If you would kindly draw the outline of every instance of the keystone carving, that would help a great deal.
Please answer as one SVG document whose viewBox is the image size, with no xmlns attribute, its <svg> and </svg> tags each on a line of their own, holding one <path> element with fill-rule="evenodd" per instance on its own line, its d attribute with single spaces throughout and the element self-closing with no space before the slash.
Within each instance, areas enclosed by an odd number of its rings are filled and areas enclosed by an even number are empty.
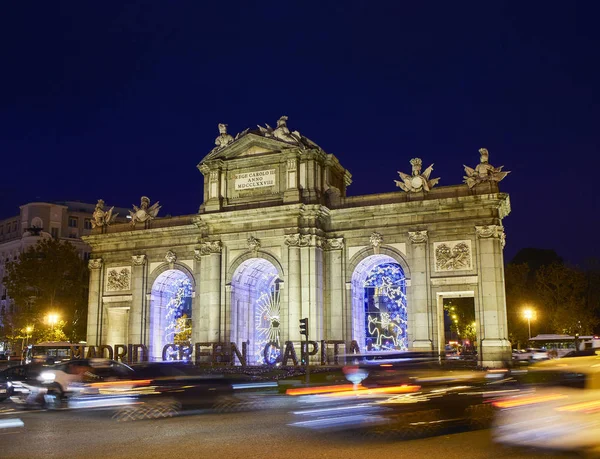
<svg viewBox="0 0 600 459">
<path fill-rule="evenodd" d="M 177 260 L 177 257 L 174 251 L 169 250 L 165 255 L 165 259 L 167 263 L 172 264 Z"/>
<path fill-rule="evenodd" d="M 248 249 L 253 252 L 256 253 L 261 247 L 261 241 L 253 236 L 249 236 L 247 240 Z"/>
</svg>

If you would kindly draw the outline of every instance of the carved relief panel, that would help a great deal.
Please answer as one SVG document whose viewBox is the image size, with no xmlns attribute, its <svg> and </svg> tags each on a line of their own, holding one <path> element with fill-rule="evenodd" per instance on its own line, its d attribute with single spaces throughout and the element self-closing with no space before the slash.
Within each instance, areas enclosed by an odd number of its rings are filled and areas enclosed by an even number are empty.
<svg viewBox="0 0 600 459">
<path fill-rule="evenodd" d="M 110 292 L 126 291 L 130 290 L 131 286 L 131 267 L 127 266 L 128 267 L 112 267 L 107 269 L 105 291 Z"/>
<path fill-rule="evenodd" d="M 457 241 L 437 242 L 433 244 L 434 250 L 435 271 L 438 272 L 451 271 L 468 270 L 472 270 L 472 259 L 471 240 L 461 240 Z"/>
</svg>

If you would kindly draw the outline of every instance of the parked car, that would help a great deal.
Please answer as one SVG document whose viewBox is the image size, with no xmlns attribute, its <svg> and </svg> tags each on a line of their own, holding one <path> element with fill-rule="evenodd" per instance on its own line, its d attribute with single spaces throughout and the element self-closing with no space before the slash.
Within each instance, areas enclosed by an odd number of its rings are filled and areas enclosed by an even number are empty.
<svg viewBox="0 0 600 459">
<path fill-rule="evenodd" d="M 531 384 L 530 391 L 498 400 L 493 404 L 499 409 L 494 425 L 493 434 L 496 442 L 511 446 L 536 447 L 544 449 L 567 450 L 586 452 L 600 452 L 600 361 L 597 356 L 583 356 L 541 362 L 531 365 L 523 377 L 523 382 Z"/>
</svg>

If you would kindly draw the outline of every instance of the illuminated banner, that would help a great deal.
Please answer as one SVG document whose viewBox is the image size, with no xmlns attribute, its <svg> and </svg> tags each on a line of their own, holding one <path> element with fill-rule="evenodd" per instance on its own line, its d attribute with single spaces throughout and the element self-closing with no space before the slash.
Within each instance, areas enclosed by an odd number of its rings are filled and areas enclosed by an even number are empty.
<svg viewBox="0 0 600 459">
<path fill-rule="evenodd" d="M 243 190 L 264 187 L 275 186 L 275 180 L 276 170 L 274 169 L 267 170 L 250 172 L 235 174 L 234 178 L 235 182 L 235 190 Z"/>
</svg>

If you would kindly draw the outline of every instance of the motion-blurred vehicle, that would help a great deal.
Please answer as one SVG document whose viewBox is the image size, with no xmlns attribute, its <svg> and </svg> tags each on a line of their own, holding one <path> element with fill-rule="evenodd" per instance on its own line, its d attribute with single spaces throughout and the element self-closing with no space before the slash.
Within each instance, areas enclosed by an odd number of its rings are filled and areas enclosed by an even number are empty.
<svg viewBox="0 0 600 459">
<path fill-rule="evenodd" d="M 583 356 L 551 360 L 537 363 L 529 367 L 522 380 L 531 385 L 529 390 L 516 396 L 507 397 L 493 402 L 499 410 L 494 425 L 494 437 L 496 442 L 512 446 L 537 447 L 545 449 L 590 451 L 596 452 L 600 451 L 600 356 Z"/>
<path fill-rule="evenodd" d="M 403 436 L 434 432 L 444 426 L 455 424 L 467 425 L 473 428 L 486 427 L 491 423 L 496 409 L 491 403 L 497 398 L 506 396 L 510 391 L 517 390 L 515 381 L 506 370 L 477 371 L 458 367 L 459 361 L 444 362 L 431 353 L 405 353 L 396 361 L 389 359 L 382 363 L 371 362 L 345 371 L 354 385 L 346 388 L 318 388 L 294 391 L 304 396 L 302 402 L 309 406 L 305 409 L 296 411 L 299 420 L 292 425 L 299 427 L 323 430 L 346 430 L 356 429 L 366 433 L 386 434 Z M 364 378 L 360 383 L 353 377 L 358 374 Z"/>
<path fill-rule="evenodd" d="M 71 394 L 80 390 L 82 383 L 87 383 L 111 381 L 134 378 L 134 372 L 131 367 L 119 362 L 112 360 L 100 358 L 94 358 L 90 359 L 80 359 L 70 360 L 62 363 L 49 366 L 39 375 L 39 381 L 47 388 L 49 393 L 53 394 L 62 399 Z"/>
<path fill-rule="evenodd" d="M 549 355 L 547 350 L 542 349 L 532 348 L 528 348 L 524 350 L 513 350 L 512 357 L 514 361 L 523 362 L 530 362 L 544 360 L 549 359 Z"/>
<path fill-rule="evenodd" d="M 10 398 L 15 403 L 22 406 L 31 407 L 43 406 L 45 402 L 44 397 L 47 393 L 47 389 L 41 386 L 39 378 L 41 373 L 46 367 L 42 365 L 32 364 L 20 365 L 8 368 L 0 372 L 0 399 Z"/>
<path fill-rule="evenodd" d="M 118 420 L 132 420 L 175 416 L 182 410 L 205 408 L 211 408 L 226 398 L 232 397 L 233 391 L 231 381 L 221 376 L 204 375 L 193 364 L 178 362 L 152 362 L 135 365 L 129 378 L 110 381 L 92 381 L 84 385 L 79 395 L 69 400 L 69 406 L 75 408 L 110 408 L 115 410 L 114 418 Z"/>
</svg>

